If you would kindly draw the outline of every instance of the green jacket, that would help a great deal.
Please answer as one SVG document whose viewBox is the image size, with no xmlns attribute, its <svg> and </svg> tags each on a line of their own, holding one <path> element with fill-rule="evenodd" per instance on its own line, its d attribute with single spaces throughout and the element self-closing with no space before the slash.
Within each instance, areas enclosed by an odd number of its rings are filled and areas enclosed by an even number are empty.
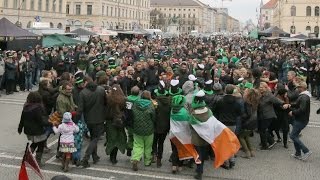
<svg viewBox="0 0 320 180">
<path fill-rule="evenodd" d="M 148 136 L 154 133 L 154 127 L 155 115 L 155 111 L 151 101 L 149 100 L 143 99 L 139 99 L 134 103 L 133 108 L 133 133 L 142 136 Z"/>
<path fill-rule="evenodd" d="M 56 111 L 58 111 L 61 116 L 66 112 L 70 112 L 75 111 L 76 106 L 73 100 L 72 94 L 68 95 L 64 90 L 60 89 L 60 92 L 57 98 L 56 105 Z"/>
</svg>

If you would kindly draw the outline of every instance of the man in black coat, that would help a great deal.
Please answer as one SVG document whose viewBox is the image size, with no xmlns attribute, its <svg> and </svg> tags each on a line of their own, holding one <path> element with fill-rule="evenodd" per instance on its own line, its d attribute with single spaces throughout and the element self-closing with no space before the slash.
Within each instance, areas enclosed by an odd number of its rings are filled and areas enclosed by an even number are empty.
<svg viewBox="0 0 320 180">
<path fill-rule="evenodd" d="M 105 105 L 106 95 L 104 88 L 95 84 L 92 79 L 88 78 L 85 83 L 85 88 L 80 92 L 80 96 L 79 101 L 76 120 L 79 120 L 83 114 L 86 123 L 90 133 L 90 142 L 85 152 L 82 162 L 82 166 L 85 168 L 90 166 L 88 162 L 90 156 L 92 156 L 94 164 L 98 162 L 100 158 L 97 153 L 97 144 L 100 137 L 104 132 L 104 122 L 106 117 L 105 114 L 106 109 Z"/>
<path fill-rule="evenodd" d="M 299 138 L 299 135 L 301 132 L 307 125 L 309 121 L 310 111 L 310 99 L 311 95 L 309 91 L 307 91 L 307 85 L 305 82 L 301 82 L 297 84 L 297 88 L 299 92 L 300 93 L 295 105 L 293 106 L 292 107 L 292 111 L 289 112 L 289 116 L 293 116 L 294 118 L 293 124 L 293 128 L 291 132 L 290 137 L 294 143 L 295 150 L 296 150 L 295 154 L 292 154 L 293 157 L 300 160 L 306 160 L 312 153 L 303 143 Z M 301 150 L 304 154 L 302 156 Z"/>
</svg>

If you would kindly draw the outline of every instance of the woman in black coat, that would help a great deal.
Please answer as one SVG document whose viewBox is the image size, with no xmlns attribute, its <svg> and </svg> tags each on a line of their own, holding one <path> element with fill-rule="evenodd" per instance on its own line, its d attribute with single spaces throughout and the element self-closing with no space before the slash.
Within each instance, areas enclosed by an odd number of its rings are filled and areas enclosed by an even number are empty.
<svg viewBox="0 0 320 180">
<path fill-rule="evenodd" d="M 44 148 L 45 142 L 47 138 L 46 134 L 45 133 L 45 128 L 48 126 L 53 126 L 46 120 L 48 120 L 48 116 L 47 116 L 44 108 L 42 103 L 41 96 L 38 92 L 31 92 L 28 96 L 22 112 L 20 122 L 18 128 L 18 133 L 21 134 L 23 129 L 29 141 L 32 141 L 32 144 L 30 146 L 32 153 L 36 150 L 36 160 L 38 163 L 40 167 L 41 165 L 41 160 Z"/>
<path fill-rule="evenodd" d="M 261 82 L 260 85 L 259 89 L 262 96 L 261 97 L 258 108 L 258 129 L 260 133 L 261 145 L 261 149 L 264 150 L 272 148 L 275 144 L 276 143 L 271 135 L 268 131 L 272 122 L 273 121 L 277 120 L 277 117 L 274 110 L 274 106 L 281 106 L 286 108 L 290 107 L 286 104 L 284 107 L 284 102 L 274 96 L 268 86 L 265 82 Z"/>
</svg>

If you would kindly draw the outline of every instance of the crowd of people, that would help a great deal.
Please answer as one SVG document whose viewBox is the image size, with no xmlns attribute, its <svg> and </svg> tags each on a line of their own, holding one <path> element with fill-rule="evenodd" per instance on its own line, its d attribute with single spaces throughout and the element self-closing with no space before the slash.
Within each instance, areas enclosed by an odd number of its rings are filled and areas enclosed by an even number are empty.
<svg viewBox="0 0 320 180">
<path fill-rule="evenodd" d="M 300 160 L 306 160 L 312 153 L 298 137 L 308 123 L 310 112 L 310 98 L 313 96 L 320 100 L 320 49 L 307 48 L 303 45 L 289 45 L 271 41 L 253 40 L 238 36 L 229 37 L 219 36 L 207 38 L 195 38 L 183 36 L 176 38 L 146 40 L 142 38 L 103 41 L 98 38 L 93 38 L 85 45 L 46 48 L 38 46 L 33 49 L 3 52 L 4 68 L 1 84 L 1 88 L 6 90 L 7 95 L 17 91 L 31 91 L 24 106 L 18 130 L 19 134 L 23 131 L 33 143 L 31 149 L 36 152 L 36 159 L 41 166 L 41 157 L 46 148 L 46 141 L 52 133 L 60 133 L 57 158 L 61 158 L 63 171 L 68 171 L 70 162 L 85 168 L 90 166 L 89 160 L 91 156 L 94 164 L 98 163 L 100 159 L 97 153 L 98 140 L 105 134 L 105 153 L 110 156 L 111 163 L 116 165 L 118 152 L 131 157 L 133 171 L 138 171 L 139 162 L 144 156 L 144 165 L 149 166 L 154 162 L 158 168 L 162 167 L 163 145 L 171 131 L 170 121 L 175 118 L 181 119 L 193 117 L 206 121 L 211 114 L 237 135 L 244 153 L 243 157 L 249 159 L 255 157 L 256 145 L 252 144 L 250 139 L 257 131 L 261 137 L 260 150 L 270 150 L 277 143 L 283 142 L 284 148 L 288 148 L 288 136 L 293 140 L 295 151 L 293 157 Z M 191 139 L 200 157 L 201 163 L 197 163 L 195 179 L 202 179 L 204 161 L 215 156 L 208 144 L 195 131 L 191 132 Z M 176 145 L 171 142 L 172 152 L 170 159 L 173 173 L 181 172 L 183 163 L 192 166 L 195 161 L 189 160 L 180 161 Z M 231 169 L 236 165 L 234 155 L 220 167 Z M 83 155 L 81 153 L 84 138 L 89 135 L 90 142 Z M 39 89 L 34 89 L 36 84 Z"/>
</svg>

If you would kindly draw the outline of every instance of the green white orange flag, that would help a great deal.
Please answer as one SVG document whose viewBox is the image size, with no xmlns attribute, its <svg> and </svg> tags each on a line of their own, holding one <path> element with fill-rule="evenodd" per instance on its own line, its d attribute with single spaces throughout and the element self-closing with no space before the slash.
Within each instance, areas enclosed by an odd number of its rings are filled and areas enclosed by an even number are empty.
<svg viewBox="0 0 320 180">
<path fill-rule="evenodd" d="M 202 162 L 199 160 L 199 156 L 194 146 L 191 142 L 191 135 L 190 116 L 188 116 L 188 112 L 183 107 L 178 114 L 171 114 L 170 126 L 170 130 L 169 137 L 172 142 L 176 147 L 178 151 L 178 155 L 180 160 L 190 159 L 194 158 L 196 164 L 200 164 Z"/>
<path fill-rule="evenodd" d="M 210 144 L 215 154 L 214 168 L 215 167 L 216 168 L 220 167 L 223 163 L 237 153 L 240 148 L 240 144 L 238 139 L 236 135 L 227 127 L 219 121 L 213 116 L 211 116 L 207 121 L 203 122 L 197 121 L 199 120 L 194 119 L 191 121 L 192 127 L 198 134 L 201 138 Z"/>
</svg>

